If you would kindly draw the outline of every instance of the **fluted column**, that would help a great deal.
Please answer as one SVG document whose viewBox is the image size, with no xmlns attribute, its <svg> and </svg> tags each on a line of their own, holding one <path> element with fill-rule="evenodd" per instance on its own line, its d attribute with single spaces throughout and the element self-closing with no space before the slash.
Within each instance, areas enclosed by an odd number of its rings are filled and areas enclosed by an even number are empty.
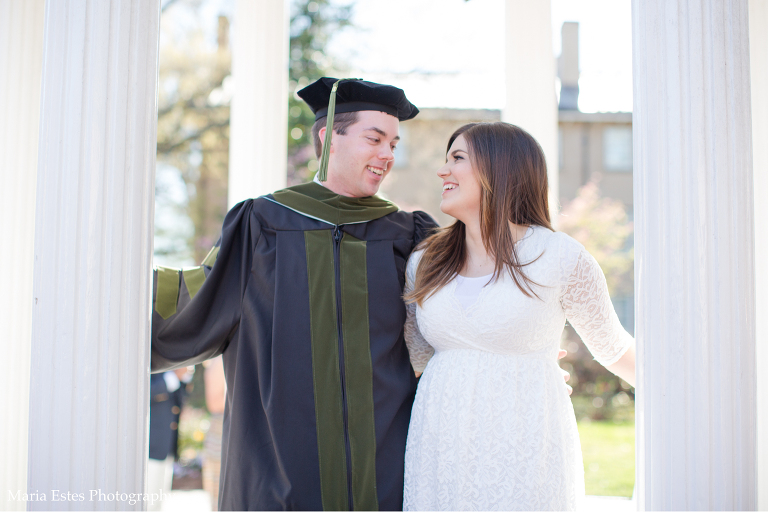
<svg viewBox="0 0 768 512">
<path fill-rule="evenodd" d="M 29 509 L 141 509 L 146 504 L 126 501 L 129 493 L 143 493 L 147 452 L 148 376 L 155 154 L 156 150 L 156 88 L 160 0 L 55 0 L 46 3 L 35 239 L 29 429 L 29 491 L 47 492 L 49 501 L 28 502 Z M 83 494 L 84 501 L 51 502 L 52 492 Z"/>
<path fill-rule="evenodd" d="M 641 510 L 750 510 L 756 507 L 756 410 L 754 222 L 747 0 L 633 0 L 635 273 L 636 277 L 636 335 L 638 342 L 637 429 L 638 491 Z"/>
<path fill-rule="evenodd" d="M 0 320 L 3 357 L 6 363 L 0 374 L 0 401 L 5 411 L 0 426 L 0 489 L 5 492 L 0 498 L 0 510 L 22 510 L 26 508 L 25 502 L 8 495 L 7 490 L 25 490 L 27 478 L 27 442 L 32 303 L 33 256 L 36 172 L 44 18 L 44 0 L 0 0 L 0 114 L 0 222 L 1 238 L 13 255 L 4 274 L 4 293 L 0 293 Z"/>
<path fill-rule="evenodd" d="M 228 203 L 230 207 L 245 199 L 258 196 L 285 187 L 287 172 L 288 60 L 289 39 L 287 2 L 283 0 L 258 1 L 246 0 L 235 0 L 232 74 L 234 81 L 234 92 L 231 105 Z"/>
<path fill-rule="evenodd" d="M 768 61 L 768 0 L 749 0 L 750 63 L 751 74 L 753 149 L 755 220 L 755 253 L 756 303 L 757 319 L 756 330 L 757 352 L 757 368 L 762 370 L 757 372 L 757 397 L 758 417 L 757 422 L 758 442 L 758 510 L 768 511 L 768 374 L 765 370 L 768 366 L 768 313 L 768 272 L 768 143 Z"/>
<path fill-rule="evenodd" d="M 506 105 L 502 113 L 502 120 L 519 126 L 527 131 L 539 142 L 545 154 L 548 168 L 549 201 L 552 218 L 556 219 L 559 208 L 558 115 L 555 85 L 555 59 L 553 55 L 550 0 L 505 0 L 505 27 Z"/>
</svg>

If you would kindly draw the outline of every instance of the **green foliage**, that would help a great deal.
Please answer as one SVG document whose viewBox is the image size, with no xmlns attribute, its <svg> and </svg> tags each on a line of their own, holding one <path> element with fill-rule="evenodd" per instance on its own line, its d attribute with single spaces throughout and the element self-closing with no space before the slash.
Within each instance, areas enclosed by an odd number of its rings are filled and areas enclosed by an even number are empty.
<svg viewBox="0 0 768 512">
<path fill-rule="evenodd" d="M 592 384 L 594 390 L 591 394 L 589 391 L 576 393 L 571 397 L 576 417 L 581 420 L 633 422 L 635 418 L 634 409 L 634 392 L 630 390 L 616 389 L 615 384 L 618 379 L 606 376 L 601 376 L 597 384 Z M 587 385 L 587 391 L 591 387 Z"/>
<path fill-rule="evenodd" d="M 590 495 L 631 497 L 634 489 L 635 479 L 635 431 L 633 422 L 579 422 L 578 426 L 582 449 L 584 463 L 586 494 Z"/>
<path fill-rule="evenodd" d="M 288 177 L 289 185 L 308 181 L 317 169 L 317 160 L 314 152 L 311 134 L 311 129 L 314 123 L 314 116 L 308 106 L 294 93 L 322 76 L 331 75 L 338 66 L 327 53 L 326 49 L 333 34 L 351 25 L 352 5 L 339 6 L 329 0 L 293 0 L 292 5 L 290 32 L 289 99 L 288 147 Z"/>
<path fill-rule="evenodd" d="M 165 0 L 162 5 L 158 102 L 158 144 L 157 155 L 159 180 L 156 192 L 157 210 L 168 214 L 158 217 L 156 226 L 157 256 L 166 256 L 165 265 L 198 264 L 217 240 L 227 208 L 227 191 L 231 86 L 231 51 L 229 45 L 229 19 L 220 15 L 216 45 L 212 44 L 204 29 L 200 0 Z M 308 107 L 295 95 L 295 91 L 329 72 L 334 64 L 325 51 L 333 35 L 350 24 L 351 5 L 338 6 L 327 0 L 291 0 L 290 37 L 288 151 L 288 184 L 306 181 L 318 167 L 309 135 L 314 118 Z M 181 230 L 173 220 L 174 216 L 187 217 L 193 229 Z M 178 179 L 170 179 L 167 173 L 178 173 Z M 181 186 L 167 187 L 178 181 Z"/>
<path fill-rule="evenodd" d="M 196 458 L 203 450 L 204 439 L 210 425 L 210 415 L 203 409 L 199 409 L 185 406 L 183 410 L 181 420 L 179 425 L 178 454 L 181 459 L 188 461 Z"/>
<path fill-rule="evenodd" d="M 227 188 L 230 114 L 228 84 L 231 67 L 231 56 L 228 43 L 229 21 L 220 16 L 217 44 L 212 46 L 204 30 L 198 2 L 175 0 L 164 5 L 161 23 L 158 100 L 158 132 L 157 153 L 158 169 L 177 171 L 183 182 L 180 193 L 187 196 L 178 209 L 191 221 L 193 228 L 186 241 L 187 252 L 195 264 L 199 263 L 217 239 L 227 207 Z M 159 188 L 156 199 L 158 209 L 164 207 L 168 199 Z M 169 226 L 158 225 L 158 236 L 173 230 L 172 221 Z"/>
<path fill-rule="evenodd" d="M 624 205 L 620 201 L 600 196 L 599 180 L 593 180 L 580 189 L 576 198 L 562 207 L 558 228 L 582 243 L 590 254 L 597 260 L 605 274 L 611 296 L 622 296 L 633 293 L 633 282 L 634 249 L 632 245 L 633 235 L 633 224 L 629 221 Z"/>
</svg>

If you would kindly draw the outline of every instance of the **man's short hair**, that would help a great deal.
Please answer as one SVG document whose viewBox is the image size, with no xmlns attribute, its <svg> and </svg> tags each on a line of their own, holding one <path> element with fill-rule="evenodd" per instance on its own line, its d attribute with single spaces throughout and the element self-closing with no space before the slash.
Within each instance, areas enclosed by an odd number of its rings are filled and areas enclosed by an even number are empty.
<svg viewBox="0 0 768 512">
<path fill-rule="evenodd" d="M 333 131 L 341 135 L 345 135 L 348 128 L 358 121 L 358 112 L 337 113 L 335 114 L 333 122 Z M 317 158 L 320 158 L 322 150 L 322 142 L 320 139 L 319 132 L 327 123 L 327 117 L 322 117 L 314 122 L 312 129 L 312 135 L 314 147 Z"/>
</svg>

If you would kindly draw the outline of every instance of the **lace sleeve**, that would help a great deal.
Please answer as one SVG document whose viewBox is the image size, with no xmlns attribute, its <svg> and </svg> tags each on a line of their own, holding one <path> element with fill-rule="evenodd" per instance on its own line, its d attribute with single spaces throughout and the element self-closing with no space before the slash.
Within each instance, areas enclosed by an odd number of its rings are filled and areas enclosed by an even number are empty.
<svg viewBox="0 0 768 512">
<path fill-rule="evenodd" d="M 561 301 L 562 306 L 567 318 L 585 343 L 596 360 L 604 366 L 608 366 L 618 361 L 633 344 L 635 340 L 622 326 L 616 314 L 610 299 L 604 275 L 596 260 L 582 246 L 575 259 L 575 265 L 566 265 L 571 270 L 566 274 Z"/>
<path fill-rule="evenodd" d="M 405 325 L 404 332 L 406 344 L 409 352 L 411 363 L 415 372 L 423 372 L 428 362 L 432 357 L 434 350 L 424 338 L 419 330 L 416 315 L 416 311 L 417 305 L 414 303 L 406 304 L 406 311 L 407 315 Z M 413 284 L 415 280 L 416 270 L 421 253 L 419 252 L 411 255 L 407 264 L 405 292 L 406 294 L 413 290 Z"/>
</svg>

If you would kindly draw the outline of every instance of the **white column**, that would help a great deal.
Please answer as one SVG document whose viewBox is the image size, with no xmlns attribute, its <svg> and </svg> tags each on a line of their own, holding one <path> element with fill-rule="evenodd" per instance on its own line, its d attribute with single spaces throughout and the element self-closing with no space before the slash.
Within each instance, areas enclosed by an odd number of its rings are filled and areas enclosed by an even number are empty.
<svg viewBox="0 0 768 512">
<path fill-rule="evenodd" d="M 756 507 L 756 409 L 754 221 L 747 0 L 634 0 L 633 11 L 635 272 L 636 278 L 636 335 L 638 342 L 637 428 L 638 492 L 640 510 L 750 510 Z"/>
<path fill-rule="evenodd" d="M 757 400 L 758 416 L 757 420 L 758 446 L 758 510 L 768 511 L 768 375 L 765 370 L 768 366 L 768 296 L 768 145 L 768 63 L 768 0 L 749 0 L 750 63 L 751 75 L 753 148 L 755 223 L 755 259 L 756 299 L 757 323 L 756 327 L 757 369 Z"/>
<path fill-rule="evenodd" d="M 5 411 L 0 426 L 0 487 L 5 493 L 0 499 L 0 510 L 25 509 L 27 504 L 7 495 L 7 491 L 27 490 L 27 442 L 32 302 L 33 250 L 41 71 L 42 67 L 44 17 L 44 0 L 0 0 L 0 121 L 0 229 L 10 257 L 4 276 L 4 293 L 0 294 L 0 320 L 3 356 L 6 363 L 0 374 L 0 401 Z"/>
<path fill-rule="evenodd" d="M 231 105 L 228 201 L 230 207 L 245 199 L 266 194 L 285 187 L 287 171 L 288 61 L 289 38 L 287 1 L 281 0 L 259 2 L 248 0 L 236 0 L 234 13 L 232 74 L 234 82 L 234 92 Z"/>
<path fill-rule="evenodd" d="M 558 112 L 555 85 L 556 70 L 552 44 L 551 13 L 550 0 L 505 0 L 506 15 L 506 106 L 502 113 L 502 120 L 517 125 L 529 132 L 539 143 L 544 151 L 548 168 L 550 216 L 555 220 L 559 209 L 558 178 L 559 174 L 558 135 Z"/>
<path fill-rule="evenodd" d="M 146 504 L 109 499 L 109 493 L 143 493 L 148 445 L 147 426 L 150 310 L 157 111 L 156 96 L 160 0 L 59 0 L 46 3 L 35 239 L 29 429 L 29 490 L 48 493 L 48 502 L 28 502 L 29 509 L 142 509 Z M 84 494 L 85 502 L 51 502 L 52 490 Z"/>
</svg>

